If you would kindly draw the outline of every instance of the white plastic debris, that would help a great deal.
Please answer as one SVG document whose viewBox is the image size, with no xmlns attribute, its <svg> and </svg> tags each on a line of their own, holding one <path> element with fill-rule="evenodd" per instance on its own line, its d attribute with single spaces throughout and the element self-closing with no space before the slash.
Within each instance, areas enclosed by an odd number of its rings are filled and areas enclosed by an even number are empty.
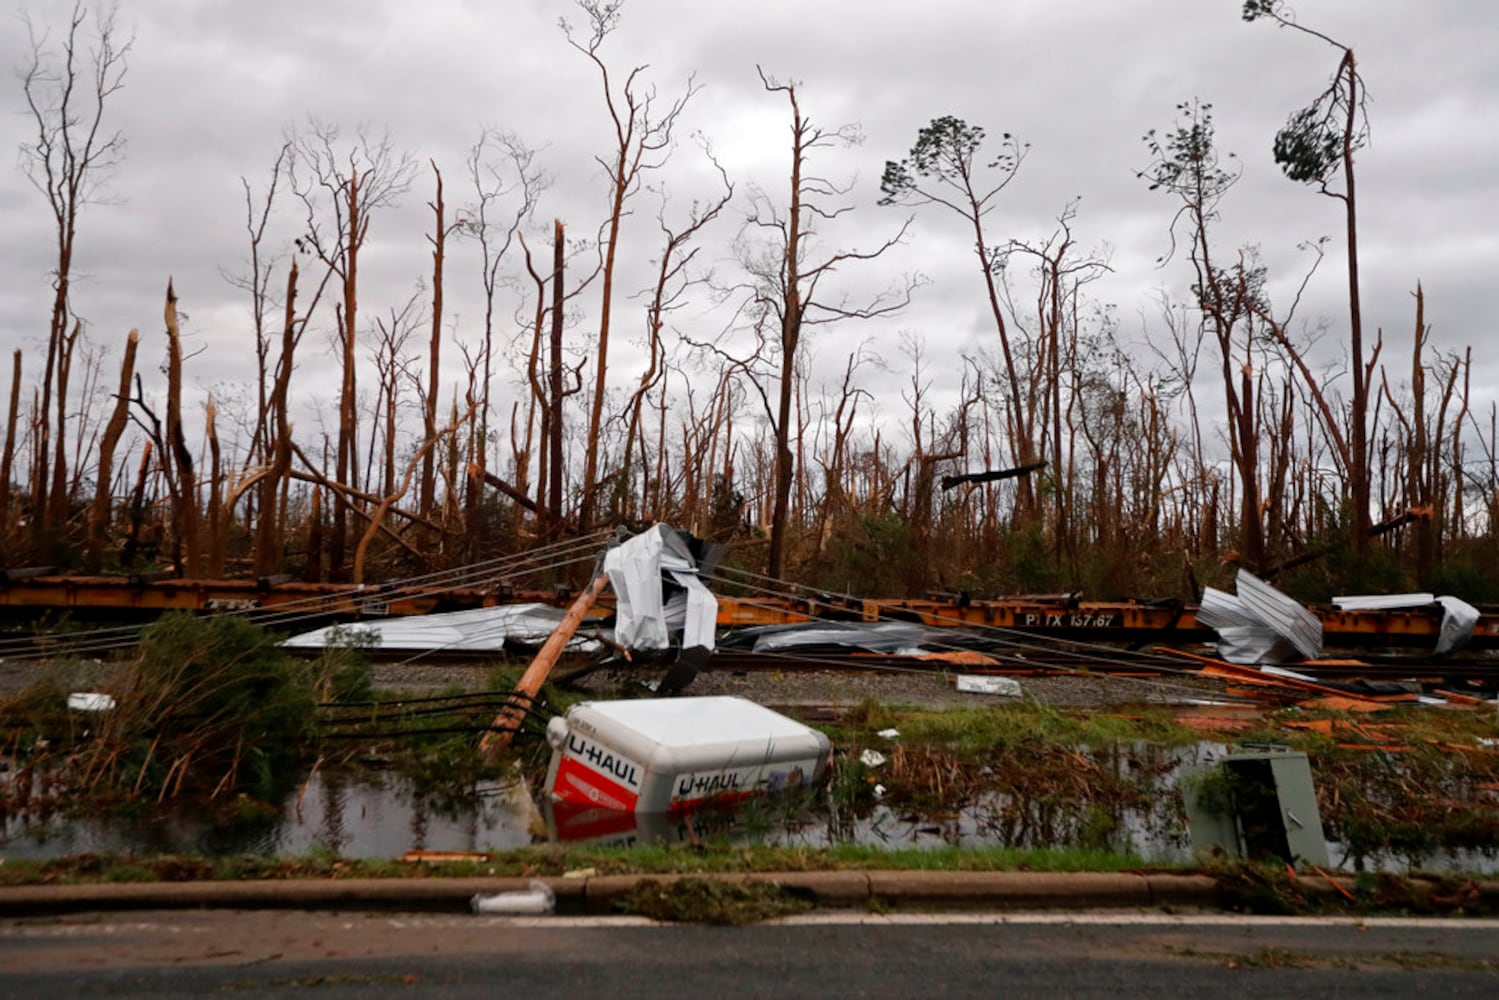
<svg viewBox="0 0 1499 1000">
<path fill-rule="evenodd" d="M 876 735 L 886 739 L 897 739 L 900 735 L 898 730 L 894 728 L 888 728 L 878 732 Z"/>
<path fill-rule="evenodd" d="M 116 707 L 116 701 L 110 694 L 98 692 L 74 692 L 69 694 L 67 701 L 68 708 L 73 711 L 92 712 L 108 711 Z"/>
<path fill-rule="evenodd" d="M 860 763 L 869 768 L 877 768 L 883 766 L 887 761 L 886 756 L 878 751 L 871 749 L 865 749 L 860 753 L 859 758 Z"/>
<path fill-rule="evenodd" d="M 957 692 L 996 695 L 1019 698 L 1023 695 L 1020 683 L 1012 678 L 986 675 L 960 675 L 956 675 L 956 688 Z"/>
<path fill-rule="evenodd" d="M 542 915 L 552 913 L 555 908 L 555 894 L 547 884 L 539 881 L 531 881 L 529 890 L 511 891 L 493 894 L 475 894 L 471 900 L 472 911 L 477 914 L 508 915 Z"/>
</svg>

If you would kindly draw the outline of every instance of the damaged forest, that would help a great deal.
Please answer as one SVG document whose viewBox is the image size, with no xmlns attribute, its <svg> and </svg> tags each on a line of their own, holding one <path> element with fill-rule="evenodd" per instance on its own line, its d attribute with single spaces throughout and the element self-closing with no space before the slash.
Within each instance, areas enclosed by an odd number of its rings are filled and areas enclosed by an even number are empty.
<svg viewBox="0 0 1499 1000">
<path fill-rule="evenodd" d="M 1472 351 L 1433 348 L 1424 292 L 1413 274 L 1409 316 L 1362 315 L 1356 176 L 1370 130 L 1357 53 L 1268 1 L 1246 4 L 1245 19 L 1282 26 L 1281 44 L 1321 46 L 1329 71 L 1266 137 L 1289 194 L 1334 235 L 1310 246 L 1302 274 L 1273 274 L 1255 250 L 1219 235 L 1243 166 L 1219 147 L 1212 104 L 1168 102 L 1131 162 L 1160 205 L 1161 280 L 1186 291 L 1147 305 L 1144 333 L 1126 333 L 1102 290 L 1111 267 L 1078 202 L 1057 206 L 1055 228 L 1040 237 L 1007 229 L 1007 201 L 1028 167 L 1029 146 L 993 124 L 936 114 L 901 150 L 864 151 L 882 170 L 878 204 L 824 173 L 827 154 L 856 135 L 819 119 L 816 92 L 763 68 L 753 86 L 786 127 L 779 189 L 741 184 L 682 123 L 696 85 L 656 80 L 613 42 L 621 5 L 582 0 L 564 34 L 572 58 L 590 66 L 612 130 L 594 152 L 606 194 L 594 216 L 553 219 L 545 151 L 501 130 L 484 130 L 461 163 L 439 163 L 372 132 L 313 122 L 291 128 L 263 177 L 243 180 L 244 267 L 228 273 L 247 320 L 185 337 L 185 306 L 165 273 L 162 327 L 130 332 L 85 305 L 75 264 L 104 182 L 125 155 L 113 112 L 124 99 L 133 39 L 112 17 L 81 6 L 34 38 L 20 81 L 29 114 L 20 160 L 56 226 L 46 333 L 12 355 L 0 479 L 0 565 L 81 573 L 378 583 L 476 564 L 624 524 L 669 523 L 728 545 L 738 568 L 858 596 L 1083 592 L 1094 598 L 1196 596 L 1243 566 L 1299 598 L 1418 588 L 1496 601 L 1499 411 L 1471 385 Z M 984 340 L 956 364 L 934 361 L 921 334 L 872 345 L 861 331 L 874 321 L 903 316 L 919 331 L 922 278 L 893 271 L 888 252 L 940 233 L 972 246 L 969 294 Z M 365 263 L 375 233 L 426 245 L 430 267 L 411 294 L 368 284 Z M 245 416 L 232 418 L 193 373 L 204 354 L 239 357 Z M 714 186 L 670 202 L 660 197 L 662 168 L 689 157 Z M 1341 315 L 1300 316 L 1301 294 L 1314 281 L 1348 289 Z M 876 240 L 838 243 L 833 222 L 848 213 L 875 218 Z M 427 230 L 394 233 L 393 205 L 425 202 Z"/>
</svg>

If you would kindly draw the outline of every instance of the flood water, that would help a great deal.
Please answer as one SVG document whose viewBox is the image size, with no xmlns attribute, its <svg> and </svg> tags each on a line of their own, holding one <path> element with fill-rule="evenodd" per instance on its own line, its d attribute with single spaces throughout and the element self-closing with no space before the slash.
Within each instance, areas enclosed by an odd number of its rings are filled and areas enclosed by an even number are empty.
<svg viewBox="0 0 1499 1000">
<path fill-rule="evenodd" d="M 639 815 L 597 809 L 555 808 L 520 780 L 485 782 L 447 796 L 424 793 L 396 774 L 315 772 L 279 806 L 246 808 L 173 805 L 122 816 L 0 815 L 0 856 L 44 860 L 86 854 L 294 857 L 320 853 L 347 858 L 396 858 L 412 850 L 474 852 L 501 851 L 548 842 L 620 846 L 651 843 L 723 843 L 819 847 L 848 843 L 894 849 L 942 847 L 1085 847 L 1111 849 L 1149 863 L 1188 863 L 1194 853 L 1176 789 L 1183 769 L 1220 759 L 1227 751 L 1220 743 L 1173 750 L 1152 748 L 1154 790 L 1134 808 L 1080 809 L 1077 804 L 997 790 L 982 792 L 955 809 L 921 811 L 902 806 L 890 791 L 843 803 L 827 788 L 800 797 L 752 800 L 731 811 L 703 810 L 687 816 Z M 1427 857 L 1421 864 L 1427 870 L 1499 871 L 1499 859 L 1464 851 Z M 1117 768 L 1139 767 L 1138 755 L 1098 755 Z M 1401 870 L 1405 865 L 1376 857 L 1370 867 Z M 1334 841 L 1328 851 L 1336 867 L 1347 853 Z"/>
<path fill-rule="evenodd" d="M 524 782 L 486 783 L 470 789 L 460 797 L 424 795 L 397 775 L 317 773 L 277 808 L 240 810 L 199 804 L 147 809 L 136 815 L 5 817 L 0 825 L 0 856 L 49 859 L 81 854 L 200 854 L 213 857 L 241 855 L 267 858 L 301 856 L 319 852 L 352 858 L 392 858 L 414 849 L 466 851 L 504 850 L 525 846 L 547 838 Z"/>
</svg>

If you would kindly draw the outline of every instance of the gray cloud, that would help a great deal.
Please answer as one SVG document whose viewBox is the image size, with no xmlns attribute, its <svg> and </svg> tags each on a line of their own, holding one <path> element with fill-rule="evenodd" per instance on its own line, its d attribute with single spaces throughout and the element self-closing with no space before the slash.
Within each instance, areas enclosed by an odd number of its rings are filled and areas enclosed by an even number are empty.
<svg viewBox="0 0 1499 1000">
<path fill-rule="evenodd" d="M 1133 176 L 1148 160 L 1141 135 L 1170 125 L 1175 103 L 1198 96 L 1215 104 L 1221 148 L 1239 153 L 1245 175 L 1222 208 L 1224 245 L 1258 244 L 1271 268 L 1273 293 L 1284 302 L 1301 280 L 1300 241 L 1334 236 L 1302 311 L 1304 319 L 1329 325 L 1322 349 L 1334 355 L 1345 313 L 1338 205 L 1282 178 L 1269 157 L 1270 140 L 1289 112 L 1316 95 L 1337 63 L 1333 49 L 1266 24 L 1242 24 L 1236 0 L 1162 0 L 1146 5 L 1094 0 L 984 4 L 937 0 L 922 7 L 865 0 L 764 0 L 749 10 L 667 0 L 630 0 L 603 51 L 618 81 L 636 64 L 664 101 L 679 96 L 690 74 L 703 88 L 688 107 L 672 161 L 649 181 L 670 191 L 677 209 L 714 182 L 687 135 L 701 129 L 738 185 L 740 210 L 754 185 L 779 198 L 786 178 L 788 111 L 784 96 L 763 91 L 754 68 L 801 84 L 802 107 L 825 127 L 860 122 L 864 144 L 818 155 L 818 172 L 852 182 L 854 211 L 830 228 L 828 245 L 870 245 L 895 230 L 905 213 L 875 206 L 882 162 L 902 155 L 928 119 L 948 113 L 1031 142 L 1029 159 L 992 219 L 998 238 L 1045 239 L 1065 205 L 1080 198 L 1074 233 L 1080 248 L 1112 247 L 1113 273 L 1090 288 L 1132 330 L 1160 288 L 1184 295 L 1184 267 L 1157 268 L 1173 204 Z M 450 207 L 469 199 L 462 158 L 483 125 L 509 129 L 540 150 L 537 161 L 553 179 L 537 218 L 565 218 L 573 236 L 592 236 L 605 211 L 605 191 L 594 156 L 608 154 L 609 128 L 595 69 L 565 42 L 556 19 L 584 20 L 570 3 L 376 2 L 124 0 L 119 16 L 137 32 L 127 84 L 110 111 L 130 139 L 129 156 L 109 185 L 116 203 L 92 206 L 82 222 L 76 306 L 99 344 L 119 344 L 132 325 L 144 331 L 143 362 L 160 356 L 161 293 L 170 274 L 190 316 L 191 379 L 202 388 L 247 380 L 248 300 L 220 275 L 241 270 L 247 249 L 241 176 L 262 190 L 281 141 L 313 117 L 352 132 L 361 124 L 384 130 L 420 164 L 410 194 L 375 219 L 361 299 L 367 318 L 385 313 L 427 278 L 431 157 L 444 170 Z M 1345 4 L 1310 0 L 1298 6 L 1304 21 L 1356 46 L 1369 88 L 1373 144 L 1359 157 L 1365 312 L 1402 358 L 1408 351 L 1412 288 L 1423 281 L 1438 346 L 1470 345 L 1494 385 L 1487 298 L 1498 261 L 1499 182 L 1494 175 L 1499 58 L 1490 5 L 1476 0 Z M 846 275 L 851 294 L 866 294 L 918 270 L 930 280 L 900 317 L 821 332 L 813 344 L 825 377 L 834 377 L 848 351 L 873 338 L 890 370 L 868 373 L 895 414 L 908 376 L 898 345 L 902 330 L 927 338 L 940 391 L 953 391 L 956 350 L 982 347 L 988 333 L 970 250 L 957 220 L 925 211 L 898 254 Z M 0 345 L 32 349 L 46 329 L 51 232 L 44 204 L 17 170 L 0 174 L 0 206 L 8 223 L 0 244 Z M 622 292 L 644 287 L 657 246 L 654 194 L 641 192 L 627 225 Z M 479 310 L 473 246 L 454 244 L 447 290 L 457 337 L 472 343 Z M 286 190 L 269 240 L 282 250 L 302 231 L 301 213 Z M 310 334 L 302 362 L 305 392 L 330 363 L 321 334 Z M 621 298 L 620 378 L 627 377 L 639 306 Z M 732 220 L 711 234 L 703 260 L 731 273 Z M 5 95 L 10 148 L 26 138 L 18 82 Z M 24 30 L 0 32 L 0 62 L 18 66 L 27 55 Z M 677 317 L 699 334 L 722 322 L 703 301 Z M 51 0 L 29 6 L 36 20 L 60 24 L 69 3 Z M 592 299 L 585 300 L 576 337 L 585 338 Z"/>
</svg>

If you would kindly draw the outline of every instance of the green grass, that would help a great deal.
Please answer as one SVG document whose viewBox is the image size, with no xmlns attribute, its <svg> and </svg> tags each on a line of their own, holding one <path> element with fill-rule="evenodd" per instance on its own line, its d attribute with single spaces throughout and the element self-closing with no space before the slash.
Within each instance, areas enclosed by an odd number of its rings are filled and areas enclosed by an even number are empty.
<svg viewBox="0 0 1499 1000">
<path fill-rule="evenodd" d="M 1015 744 L 1049 744 L 1071 747 L 1097 747 L 1120 743 L 1145 742 L 1166 746 L 1186 746 L 1200 741 L 1203 734 L 1174 722 L 1168 710 L 1151 706 L 1112 711 L 1060 708 L 1032 702 L 966 708 L 936 709 L 884 705 L 870 700 L 854 710 L 843 724 L 826 728 L 834 743 L 879 746 L 883 740 L 875 734 L 890 727 L 900 730 L 899 743 L 909 748 L 933 748 L 980 760 Z"/>
</svg>

